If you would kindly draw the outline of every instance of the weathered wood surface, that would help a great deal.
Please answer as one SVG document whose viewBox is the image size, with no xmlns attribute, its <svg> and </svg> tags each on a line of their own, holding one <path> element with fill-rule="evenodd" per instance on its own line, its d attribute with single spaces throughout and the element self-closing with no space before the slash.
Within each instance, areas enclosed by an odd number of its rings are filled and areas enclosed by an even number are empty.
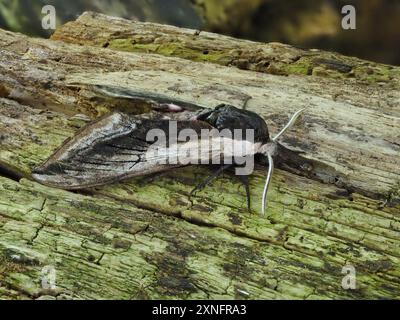
<svg viewBox="0 0 400 320">
<path fill-rule="evenodd" d="M 299 298 L 400 298 L 400 208 L 399 203 L 400 69 L 322 51 L 306 51 L 279 44 L 262 44 L 167 26 L 135 22 L 88 13 L 57 30 L 52 41 L 32 38 L 0 30 L 0 167 L 5 176 L 0 179 L 0 295 L 5 298 L 71 297 L 76 298 Z M 190 167 L 95 189 L 79 194 L 44 187 L 30 181 L 30 170 L 49 156 L 66 138 L 71 136 L 89 120 L 117 108 L 142 113 L 146 106 L 100 94 L 95 85 L 109 85 L 164 94 L 210 107 L 225 102 L 240 106 L 248 99 L 248 108 L 264 116 L 273 132 L 277 132 L 290 114 L 302 107 L 308 107 L 302 120 L 283 140 L 284 144 L 327 170 L 324 175 L 312 179 L 278 169 L 273 178 L 267 218 L 258 216 L 265 170 L 259 167 L 251 181 L 253 215 L 246 212 L 245 192 L 233 177 L 224 176 L 191 199 L 188 192 L 209 172 L 207 168 Z M 41 269 L 47 265 L 55 266 L 57 273 L 57 291 L 41 290 Z M 354 265 L 357 272 L 357 290 L 342 290 L 342 267 L 348 263 Z"/>
</svg>

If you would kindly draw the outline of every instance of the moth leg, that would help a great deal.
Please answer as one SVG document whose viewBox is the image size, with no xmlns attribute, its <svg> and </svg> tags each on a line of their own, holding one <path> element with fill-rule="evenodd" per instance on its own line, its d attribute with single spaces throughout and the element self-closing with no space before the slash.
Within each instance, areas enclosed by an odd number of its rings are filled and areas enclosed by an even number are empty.
<svg viewBox="0 0 400 320">
<path fill-rule="evenodd" d="M 239 175 L 237 176 L 240 182 L 244 185 L 246 193 L 247 201 L 247 207 L 249 212 L 252 210 L 250 209 L 251 205 L 250 191 L 249 182 L 249 176 L 247 175 Z"/>
<path fill-rule="evenodd" d="M 228 164 L 222 166 L 212 174 L 205 180 L 199 184 L 190 192 L 190 196 L 192 196 L 195 192 L 200 190 L 202 189 L 213 180 L 223 173 L 223 171 L 233 166 L 233 164 Z"/>
</svg>

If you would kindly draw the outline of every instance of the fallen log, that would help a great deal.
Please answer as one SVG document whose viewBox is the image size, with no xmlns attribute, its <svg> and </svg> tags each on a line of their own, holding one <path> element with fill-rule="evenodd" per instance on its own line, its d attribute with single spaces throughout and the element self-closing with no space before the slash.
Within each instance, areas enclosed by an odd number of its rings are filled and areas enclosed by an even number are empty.
<svg viewBox="0 0 400 320">
<path fill-rule="evenodd" d="M 400 205 L 399 87 L 400 69 L 328 52 L 298 49 L 282 44 L 264 44 L 168 26 L 137 22 L 86 12 L 80 18 L 59 28 L 50 40 L 36 39 L 0 30 L 0 167 L 3 176 L 0 181 L 0 296 L 7 298 L 172 298 L 237 299 L 400 298 Z M 189 198 L 190 191 L 209 170 L 205 168 L 189 167 L 154 176 L 138 178 L 77 193 L 45 187 L 31 181 L 30 170 L 47 158 L 64 141 L 92 119 L 116 109 L 139 114 L 149 110 L 151 105 L 113 96 L 110 87 L 138 92 L 152 92 L 211 108 L 223 102 L 246 107 L 265 117 L 271 132 L 277 132 L 295 110 L 307 107 L 302 120 L 281 140 L 286 148 L 299 152 L 297 172 L 282 165 L 273 178 L 267 217 L 258 214 L 266 168 L 259 167 L 251 179 L 252 214 L 247 212 L 245 192 L 233 177 L 225 176 L 194 196 Z M 357 287 L 353 290 L 342 289 L 343 266 L 353 265 L 357 273 Z M 56 272 L 56 289 L 42 288 L 43 269 L 50 265 Z"/>
</svg>

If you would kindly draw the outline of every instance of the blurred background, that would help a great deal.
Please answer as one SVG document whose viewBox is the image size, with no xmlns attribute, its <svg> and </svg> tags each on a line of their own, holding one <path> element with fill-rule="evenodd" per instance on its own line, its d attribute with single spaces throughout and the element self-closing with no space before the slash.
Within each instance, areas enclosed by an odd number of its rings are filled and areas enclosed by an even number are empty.
<svg viewBox="0 0 400 320">
<path fill-rule="evenodd" d="M 242 38 L 266 42 L 277 41 L 307 48 L 318 48 L 394 65 L 400 65 L 400 0 L 204 0 L 42 0 L 0 0 L 0 28 L 21 32 L 33 36 L 49 37 L 50 32 L 41 29 L 41 10 L 44 5 L 50 4 L 56 7 L 58 25 L 74 19 L 83 12 L 89 10 L 130 19 L 170 24 L 178 26 L 211 31 Z M 357 30 L 343 30 L 341 26 L 341 8 L 349 3 L 357 8 Z"/>
</svg>

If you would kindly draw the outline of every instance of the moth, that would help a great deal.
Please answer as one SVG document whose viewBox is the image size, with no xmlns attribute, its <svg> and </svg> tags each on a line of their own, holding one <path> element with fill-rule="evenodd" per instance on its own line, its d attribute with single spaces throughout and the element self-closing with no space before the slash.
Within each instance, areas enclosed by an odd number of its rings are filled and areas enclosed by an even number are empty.
<svg viewBox="0 0 400 320">
<path fill-rule="evenodd" d="M 220 159 L 219 169 L 194 189 L 192 193 L 202 188 L 228 168 L 240 166 L 235 159 L 260 155 L 267 158 L 268 170 L 262 198 L 261 210 L 264 215 L 267 204 L 267 194 L 274 168 L 274 159 L 278 154 L 281 147 L 277 141 L 295 122 L 304 109 L 297 111 L 282 130 L 271 139 L 267 124 L 257 113 L 226 104 L 222 104 L 213 109 L 207 109 L 197 105 L 158 95 L 147 93 L 145 94 L 127 90 L 97 87 L 97 89 L 111 96 L 136 100 L 145 100 L 151 104 L 153 111 L 145 114 L 136 115 L 123 112 L 113 112 L 85 126 L 72 138 L 66 140 L 47 160 L 32 171 L 33 178 L 40 183 L 53 187 L 69 190 L 83 189 L 113 183 L 133 177 L 142 176 L 187 165 L 195 161 L 199 164 L 203 164 L 210 160 Z M 218 132 L 249 131 L 253 132 L 252 139 L 225 136 L 221 137 L 214 134 L 202 135 L 204 131 L 215 132 L 215 128 Z M 197 136 L 197 139 L 183 139 L 171 140 L 171 124 L 174 120 L 178 133 L 190 129 L 191 134 Z M 158 139 L 148 139 L 152 130 L 159 130 L 166 133 L 164 146 L 160 148 Z M 244 175 L 240 179 L 245 183 L 248 205 L 250 209 L 250 198 L 248 176 Z M 241 150 L 239 157 L 233 146 Z M 222 139 L 228 145 L 219 143 Z M 175 162 L 170 161 L 174 155 Z M 203 148 L 206 144 L 208 148 Z"/>
</svg>

